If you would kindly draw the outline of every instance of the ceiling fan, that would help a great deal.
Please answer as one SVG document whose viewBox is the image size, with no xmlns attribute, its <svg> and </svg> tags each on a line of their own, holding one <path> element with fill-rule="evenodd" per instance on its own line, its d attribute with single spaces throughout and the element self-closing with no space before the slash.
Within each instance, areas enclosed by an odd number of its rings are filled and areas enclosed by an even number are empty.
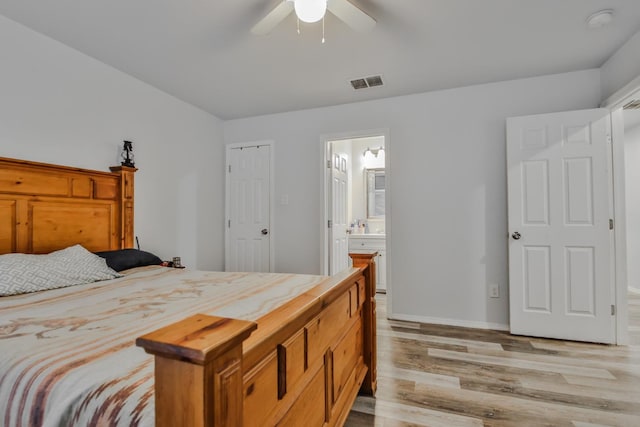
<svg viewBox="0 0 640 427">
<path fill-rule="evenodd" d="M 348 0 L 283 0 L 250 30 L 255 35 L 265 35 L 269 33 L 281 22 L 295 10 L 298 19 L 304 22 L 317 22 L 323 18 L 327 10 L 344 22 L 350 27 L 357 31 L 366 31 L 370 30 L 375 26 L 376 22 L 373 18 L 354 5 Z"/>
</svg>

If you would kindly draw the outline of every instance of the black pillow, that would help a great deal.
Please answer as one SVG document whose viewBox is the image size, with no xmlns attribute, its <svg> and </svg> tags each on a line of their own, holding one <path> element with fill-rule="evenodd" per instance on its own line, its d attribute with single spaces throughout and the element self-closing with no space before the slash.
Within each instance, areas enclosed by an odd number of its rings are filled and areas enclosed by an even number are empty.
<svg viewBox="0 0 640 427">
<path fill-rule="evenodd" d="M 144 266 L 153 265 L 159 265 L 163 262 L 160 258 L 153 254 L 144 251 L 133 249 L 124 249 L 118 250 L 100 252 L 96 252 L 95 254 L 105 259 L 108 266 L 114 270 L 119 272 L 127 269 Z"/>
</svg>

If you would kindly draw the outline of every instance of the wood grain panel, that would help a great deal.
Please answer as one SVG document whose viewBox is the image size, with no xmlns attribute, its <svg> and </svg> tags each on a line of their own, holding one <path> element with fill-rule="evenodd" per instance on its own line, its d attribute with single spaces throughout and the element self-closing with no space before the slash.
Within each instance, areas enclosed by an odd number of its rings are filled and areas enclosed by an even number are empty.
<svg viewBox="0 0 640 427">
<path fill-rule="evenodd" d="M 278 398 L 281 399 L 286 393 L 287 389 L 291 389 L 303 375 L 307 368 L 306 335 L 304 330 L 300 330 L 293 336 L 282 344 L 278 346 Z"/>
<path fill-rule="evenodd" d="M 295 425 L 296 420 L 304 420 L 307 427 L 319 427 L 323 425 L 325 420 L 325 411 L 324 400 L 319 398 L 324 395 L 325 385 L 324 374 L 324 370 L 318 370 L 311 382 L 305 389 L 301 396 L 298 398 L 293 406 L 282 420 L 280 426 L 291 426 Z"/>
<path fill-rule="evenodd" d="M 123 189 L 124 199 L 133 199 L 134 197 L 134 185 L 133 176 L 131 172 L 129 171 L 128 173 L 124 174 Z"/>
<path fill-rule="evenodd" d="M 20 252 L 29 253 L 45 253 L 79 243 L 93 251 L 133 247 L 134 233 L 133 215 L 134 209 L 134 175 L 137 169 L 118 166 L 113 168 L 111 173 L 0 157 L 0 196 L 3 201 L 3 209 L 0 213 L 0 253 Z M 16 206 L 11 215 L 6 206 Z"/>
<path fill-rule="evenodd" d="M 111 180 L 107 180 L 99 179 L 95 181 L 93 188 L 93 197 L 96 199 L 109 200 L 113 200 L 117 199 L 119 190 L 118 187 L 118 183 Z"/>
<path fill-rule="evenodd" d="M 91 197 L 92 193 L 93 185 L 91 178 L 84 176 L 80 177 L 76 177 L 72 178 L 71 183 L 71 196 L 78 198 L 87 198 Z"/>
<path fill-rule="evenodd" d="M 164 422 L 163 426 L 174 426 L 178 425 L 199 426 L 199 420 L 195 414 L 204 413 L 204 400 L 192 397 L 205 394 L 203 377 L 204 371 L 203 365 L 185 364 L 173 359 L 161 358 L 155 358 L 155 364 L 156 381 L 155 385 L 156 407 L 156 418 Z M 189 384 L 188 393 L 175 393 L 176 389 L 183 384 Z"/>
<path fill-rule="evenodd" d="M 350 302 L 349 291 L 340 297 L 327 308 L 315 319 L 308 323 L 306 327 L 308 359 L 310 363 L 323 356 L 330 343 L 334 340 L 337 334 L 349 323 L 350 317 Z"/>
<path fill-rule="evenodd" d="M 362 353 L 362 340 L 361 327 L 360 323 L 355 323 L 347 334 L 332 352 L 333 362 L 333 379 L 332 383 L 333 387 L 332 394 L 334 403 L 336 401 L 344 389 L 347 382 L 352 373 L 358 359 Z"/>
<path fill-rule="evenodd" d="M 276 406 L 278 402 L 278 366 L 276 353 L 274 350 L 264 361 L 245 376 L 244 385 L 244 414 L 245 426 L 250 427 L 261 427 L 269 414 Z"/>
<path fill-rule="evenodd" d="M 227 364 L 215 374 L 215 379 L 213 384 L 212 391 L 217 391 L 220 396 L 214 396 L 213 413 L 205 418 L 209 419 L 213 418 L 213 426 L 236 427 L 242 427 L 245 425 L 243 421 L 243 408 L 242 399 L 238 399 L 237 396 L 241 395 L 243 385 L 241 363 L 241 349 L 239 345 L 236 356 L 231 362 Z"/>
<path fill-rule="evenodd" d="M 68 178 L 60 174 L 51 174 L 45 175 L 36 171 L 32 171 L 22 168 L 0 168 L 0 187 L 3 192 L 15 194 L 34 194 L 52 196 L 61 196 L 69 194 L 69 182 Z"/>
<path fill-rule="evenodd" d="M 358 306 L 362 306 L 364 304 L 366 296 L 365 291 L 365 283 L 364 279 L 362 279 L 357 282 L 358 288 Z"/>
<path fill-rule="evenodd" d="M 350 300 L 350 313 L 351 317 L 358 315 L 358 311 L 359 307 L 358 302 L 358 286 L 356 283 L 349 292 Z"/>
<path fill-rule="evenodd" d="M 113 204 L 97 203 L 52 202 L 44 201 L 29 203 L 29 227 L 32 245 L 31 249 L 32 253 L 46 253 L 82 242 L 83 246 L 90 251 L 104 250 L 104 248 L 115 249 L 119 246 L 118 238 L 117 213 Z"/>
<path fill-rule="evenodd" d="M 122 223 L 122 247 L 129 248 L 133 247 L 134 237 L 134 208 L 133 201 L 124 200 L 123 207 L 121 211 L 122 215 L 121 221 Z"/>
<path fill-rule="evenodd" d="M 232 348 L 242 343 L 257 326 L 254 322 L 197 314 L 137 338 L 136 345 L 143 347 L 147 353 L 179 359 L 183 361 L 199 364 L 204 364 L 227 352 Z"/>
<path fill-rule="evenodd" d="M 16 222 L 16 200 L 4 200 L 0 199 L 0 254 L 11 253 L 16 251 L 16 237 L 17 233 L 16 229 L 17 225 Z"/>
<path fill-rule="evenodd" d="M 371 395 L 375 395 L 377 388 L 377 334 L 376 288 L 377 266 L 375 260 L 377 252 L 369 253 L 349 253 L 355 267 L 364 268 L 363 272 L 364 278 L 364 290 L 365 298 L 363 304 L 362 314 L 363 318 L 364 352 L 364 364 L 369 368 L 363 381 L 361 392 Z"/>
</svg>

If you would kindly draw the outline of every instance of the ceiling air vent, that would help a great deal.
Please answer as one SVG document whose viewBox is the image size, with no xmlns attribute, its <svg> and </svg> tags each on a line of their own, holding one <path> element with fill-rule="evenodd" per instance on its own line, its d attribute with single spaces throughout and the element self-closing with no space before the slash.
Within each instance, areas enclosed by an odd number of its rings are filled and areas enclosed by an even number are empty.
<svg viewBox="0 0 640 427">
<path fill-rule="evenodd" d="M 633 100 L 622 107 L 625 110 L 640 110 L 640 100 Z"/>
<path fill-rule="evenodd" d="M 382 86 L 383 82 L 381 76 L 373 76 L 352 80 L 350 82 L 353 88 L 357 90 L 359 89 L 363 89 L 378 86 Z"/>
<path fill-rule="evenodd" d="M 367 76 L 366 81 L 369 87 L 382 86 L 383 84 L 381 77 L 382 76 L 371 76 L 373 77 L 368 77 Z"/>
<path fill-rule="evenodd" d="M 367 83 L 365 79 L 354 79 L 356 80 L 351 80 L 351 84 L 354 89 L 363 89 L 368 87 Z"/>
</svg>

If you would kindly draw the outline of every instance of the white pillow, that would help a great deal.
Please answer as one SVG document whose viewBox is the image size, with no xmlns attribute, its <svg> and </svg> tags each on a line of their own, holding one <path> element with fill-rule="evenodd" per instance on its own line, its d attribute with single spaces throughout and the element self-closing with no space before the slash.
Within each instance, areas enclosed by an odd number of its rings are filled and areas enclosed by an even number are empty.
<svg viewBox="0 0 640 427">
<path fill-rule="evenodd" d="M 104 259 L 90 252 L 80 245 L 76 245 L 46 255 L 14 254 L 0 255 L 0 296 L 7 296 L 65 287 L 121 277 L 119 273 L 108 267 Z"/>
</svg>

